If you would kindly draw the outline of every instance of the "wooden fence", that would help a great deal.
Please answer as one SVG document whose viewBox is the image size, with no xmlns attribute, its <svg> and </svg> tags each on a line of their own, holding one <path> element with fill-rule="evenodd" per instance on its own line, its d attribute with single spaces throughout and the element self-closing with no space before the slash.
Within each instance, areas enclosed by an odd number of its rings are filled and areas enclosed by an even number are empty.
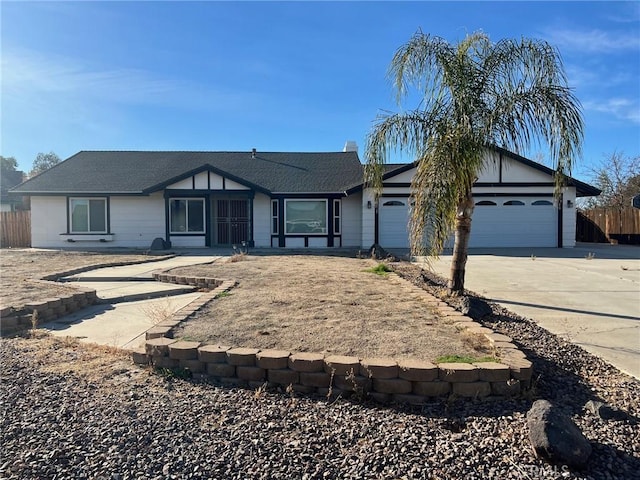
<svg viewBox="0 0 640 480">
<path fill-rule="evenodd" d="M 636 209 L 632 207 L 626 207 L 622 210 L 599 208 L 582 211 L 578 211 L 576 235 L 576 240 L 583 242 L 640 244 L 640 209 Z"/>
<path fill-rule="evenodd" d="M 0 212 L 0 247 L 31 247 L 31 234 L 30 211 L 17 211 L 15 212 Z"/>
</svg>

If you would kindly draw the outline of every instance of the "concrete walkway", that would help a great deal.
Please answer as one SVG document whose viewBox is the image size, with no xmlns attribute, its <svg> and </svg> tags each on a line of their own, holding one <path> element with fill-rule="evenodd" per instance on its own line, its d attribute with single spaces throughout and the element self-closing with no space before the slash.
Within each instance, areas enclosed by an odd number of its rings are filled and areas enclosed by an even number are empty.
<svg viewBox="0 0 640 480">
<path fill-rule="evenodd" d="M 97 269 L 71 276 L 64 279 L 71 287 L 75 285 L 96 290 L 98 297 L 102 302 L 42 326 L 52 334 L 58 336 L 78 338 L 82 341 L 115 346 L 127 349 L 134 349 L 144 342 L 145 332 L 200 296 L 194 287 L 161 283 L 153 280 L 152 272 L 173 268 L 213 262 L 221 257 L 214 255 L 185 255 L 169 259 L 155 262 Z"/>
<path fill-rule="evenodd" d="M 582 244 L 572 249 L 537 249 L 525 248 L 503 249 L 471 249 L 468 259 L 466 274 L 466 288 L 492 300 L 519 315 L 530 318 L 551 332 L 557 334 L 595 354 L 632 376 L 640 379 L 640 246 Z M 433 271 L 446 278 L 449 274 L 451 255 L 444 255 L 432 264 Z"/>
</svg>

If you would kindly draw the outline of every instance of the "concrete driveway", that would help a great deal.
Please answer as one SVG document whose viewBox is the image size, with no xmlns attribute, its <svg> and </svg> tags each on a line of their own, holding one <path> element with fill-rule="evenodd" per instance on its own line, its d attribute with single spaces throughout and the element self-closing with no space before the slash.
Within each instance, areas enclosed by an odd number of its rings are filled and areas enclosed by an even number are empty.
<svg viewBox="0 0 640 480">
<path fill-rule="evenodd" d="M 530 318 L 551 332 L 561 336 L 609 362 L 624 372 L 640 379 L 640 247 L 623 245 L 581 244 L 572 249 L 547 249 L 525 248 L 501 249 L 471 249 L 468 256 L 465 287 L 487 298 L 522 316 Z M 432 262 L 432 268 L 437 273 L 448 278 L 451 257 L 449 253 Z"/>
</svg>

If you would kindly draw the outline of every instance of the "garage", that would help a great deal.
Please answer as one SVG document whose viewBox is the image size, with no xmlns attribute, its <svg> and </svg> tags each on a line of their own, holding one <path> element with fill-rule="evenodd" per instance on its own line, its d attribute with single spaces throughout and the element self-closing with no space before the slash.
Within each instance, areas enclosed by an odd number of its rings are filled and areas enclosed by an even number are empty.
<svg viewBox="0 0 640 480">
<path fill-rule="evenodd" d="M 556 247 L 558 243 L 558 211 L 555 207 L 551 198 L 547 196 L 531 197 L 504 196 L 488 198 L 484 197 L 476 198 L 469 247 L 473 248 L 490 247 Z M 409 248 L 409 231 L 408 226 L 410 202 L 408 198 L 382 198 L 379 203 L 379 243 L 385 248 Z"/>
<path fill-rule="evenodd" d="M 470 242 L 469 246 L 474 248 L 487 247 L 557 247 L 558 241 L 558 212 L 553 203 L 551 198 L 507 197 L 487 198 L 475 199 L 475 205 L 473 215 Z"/>
</svg>

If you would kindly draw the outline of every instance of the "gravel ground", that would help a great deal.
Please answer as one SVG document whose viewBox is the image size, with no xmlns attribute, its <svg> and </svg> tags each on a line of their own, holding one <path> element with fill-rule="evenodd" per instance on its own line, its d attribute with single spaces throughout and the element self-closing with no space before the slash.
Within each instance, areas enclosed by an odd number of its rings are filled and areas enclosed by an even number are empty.
<svg viewBox="0 0 640 480">
<path fill-rule="evenodd" d="M 534 363 L 537 378 L 533 389 L 517 399 L 464 401 L 455 398 L 414 407 L 381 406 L 366 401 L 301 397 L 284 392 L 250 391 L 161 375 L 133 366 L 127 357 L 112 349 L 45 337 L 1 339 L 0 344 L 2 367 L 0 374 L 0 479 L 162 479 L 175 478 L 248 479 L 561 479 L 640 479 L 640 384 L 597 358 L 538 327 L 535 323 L 497 309 L 484 323 L 517 339 Z M 582 471 L 573 471 L 561 465 L 549 465 L 533 456 L 527 437 L 526 413 L 536 398 L 547 398 L 571 416 L 594 447 L 588 466 Z M 587 400 L 599 400 L 627 413 L 623 420 L 603 420 L 583 408 Z"/>
<path fill-rule="evenodd" d="M 0 477 L 6 479 L 51 479 L 55 478 L 134 479 L 201 478 L 224 479 L 329 479 L 625 479 L 640 478 L 640 441 L 637 417 L 640 385 L 578 348 L 570 346 L 526 321 L 497 320 L 496 325 L 517 328 L 534 359 L 540 377 L 533 395 L 505 401 L 463 401 L 452 399 L 419 407 L 384 406 L 353 400 L 297 397 L 287 393 L 243 390 L 163 376 L 132 366 L 128 359 L 107 350 L 92 351 L 90 347 L 63 340 L 41 339 L 2 339 L 0 345 L 3 366 L 0 389 L 2 407 Z M 525 415 L 535 397 L 546 398 L 564 407 L 593 445 L 593 453 L 585 471 L 572 471 L 561 465 L 550 465 L 533 457 L 528 441 Z M 582 408 L 587 399 L 600 399 L 630 414 L 626 419 L 602 421 Z"/>
</svg>

